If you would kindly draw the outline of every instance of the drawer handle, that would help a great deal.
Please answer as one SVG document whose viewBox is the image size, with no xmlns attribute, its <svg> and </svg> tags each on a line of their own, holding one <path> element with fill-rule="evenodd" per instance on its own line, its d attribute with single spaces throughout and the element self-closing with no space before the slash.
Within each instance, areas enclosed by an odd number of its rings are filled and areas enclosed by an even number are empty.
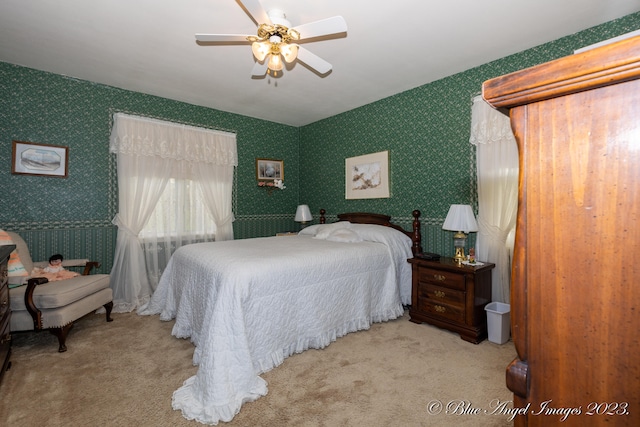
<svg viewBox="0 0 640 427">
<path fill-rule="evenodd" d="M 3 301 L 0 303 L 0 306 L 4 306 L 8 305 L 8 299 Z"/>
<path fill-rule="evenodd" d="M 446 310 L 446 308 L 442 306 L 438 305 L 435 305 L 434 307 L 435 311 L 439 312 L 440 313 L 444 313 Z"/>
<path fill-rule="evenodd" d="M 439 298 L 445 298 L 446 295 L 445 292 L 439 290 L 435 290 L 437 291 L 434 291 L 434 295 Z"/>
<path fill-rule="evenodd" d="M 446 277 L 442 275 L 436 274 L 434 274 L 434 276 L 435 280 L 440 281 L 445 281 L 446 279 Z"/>
</svg>

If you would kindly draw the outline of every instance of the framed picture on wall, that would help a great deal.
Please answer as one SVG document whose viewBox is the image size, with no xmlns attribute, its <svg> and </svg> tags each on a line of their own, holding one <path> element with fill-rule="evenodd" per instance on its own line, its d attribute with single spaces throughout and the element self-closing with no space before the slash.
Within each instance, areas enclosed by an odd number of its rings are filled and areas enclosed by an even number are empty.
<svg viewBox="0 0 640 427">
<path fill-rule="evenodd" d="M 345 182 L 346 190 L 345 195 L 346 199 L 388 198 L 390 193 L 389 190 L 389 151 L 374 153 L 345 159 Z"/>
<path fill-rule="evenodd" d="M 256 159 L 256 174 L 257 180 L 262 181 L 284 180 L 284 164 L 283 160 L 269 159 Z"/>
<path fill-rule="evenodd" d="M 68 178 L 68 147 L 18 141 L 13 141 L 12 152 L 12 174 L 17 174 Z"/>
</svg>

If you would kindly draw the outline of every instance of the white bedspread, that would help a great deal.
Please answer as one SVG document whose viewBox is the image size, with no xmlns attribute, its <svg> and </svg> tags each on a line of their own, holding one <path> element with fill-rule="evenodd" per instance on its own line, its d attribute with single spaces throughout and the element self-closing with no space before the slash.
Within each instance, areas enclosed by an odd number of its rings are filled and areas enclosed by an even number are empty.
<svg viewBox="0 0 640 427">
<path fill-rule="evenodd" d="M 139 310 L 139 314 L 159 314 L 162 320 L 176 319 L 172 334 L 180 338 L 190 337 L 195 346 L 193 363 L 199 366 L 196 375 L 186 380 L 183 386 L 173 393 L 173 409 L 180 409 L 184 417 L 208 424 L 231 420 L 239 411 L 244 402 L 252 401 L 267 393 L 267 383 L 258 375 L 281 364 L 286 357 L 310 348 L 323 348 L 339 337 L 351 332 L 369 328 L 370 324 L 396 318 L 403 314 L 403 304 L 410 304 L 411 270 L 406 260 L 412 257 L 410 238 L 389 227 L 347 224 L 359 238 L 328 240 L 305 236 L 273 237 L 188 245 L 179 249 L 172 257 L 150 302 Z"/>
</svg>

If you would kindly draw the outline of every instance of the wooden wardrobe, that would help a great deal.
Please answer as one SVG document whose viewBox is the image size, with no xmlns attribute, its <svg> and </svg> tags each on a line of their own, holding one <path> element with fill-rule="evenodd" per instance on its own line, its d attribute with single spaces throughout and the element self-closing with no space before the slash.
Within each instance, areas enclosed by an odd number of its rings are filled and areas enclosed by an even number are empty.
<svg viewBox="0 0 640 427">
<path fill-rule="evenodd" d="M 511 328 L 518 357 L 507 367 L 506 385 L 514 394 L 514 406 L 520 412 L 515 421 L 516 426 L 640 426 L 640 36 L 629 39 L 490 80 L 483 84 L 483 97 L 490 105 L 508 112 L 519 149 L 519 201 L 511 291 Z"/>
</svg>

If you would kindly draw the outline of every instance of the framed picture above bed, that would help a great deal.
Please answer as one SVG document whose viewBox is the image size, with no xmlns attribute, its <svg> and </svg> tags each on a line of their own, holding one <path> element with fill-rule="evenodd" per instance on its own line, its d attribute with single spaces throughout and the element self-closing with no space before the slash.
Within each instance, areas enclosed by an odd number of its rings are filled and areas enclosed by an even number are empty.
<svg viewBox="0 0 640 427">
<path fill-rule="evenodd" d="M 265 181 L 284 180 L 284 164 L 283 160 L 269 159 L 256 159 L 256 177 L 258 181 Z"/>
<path fill-rule="evenodd" d="M 374 153 L 355 157 L 347 158 L 345 162 L 345 195 L 346 199 L 388 198 L 390 194 L 389 189 L 389 151 Z"/>
<path fill-rule="evenodd" d="M 11 173 L 16 174 L 68 178 L 68 147 L 64 146 L 56 146 L 29 142 L 13 141 L 12 150 L 12 166 Z"/>
</svg>

